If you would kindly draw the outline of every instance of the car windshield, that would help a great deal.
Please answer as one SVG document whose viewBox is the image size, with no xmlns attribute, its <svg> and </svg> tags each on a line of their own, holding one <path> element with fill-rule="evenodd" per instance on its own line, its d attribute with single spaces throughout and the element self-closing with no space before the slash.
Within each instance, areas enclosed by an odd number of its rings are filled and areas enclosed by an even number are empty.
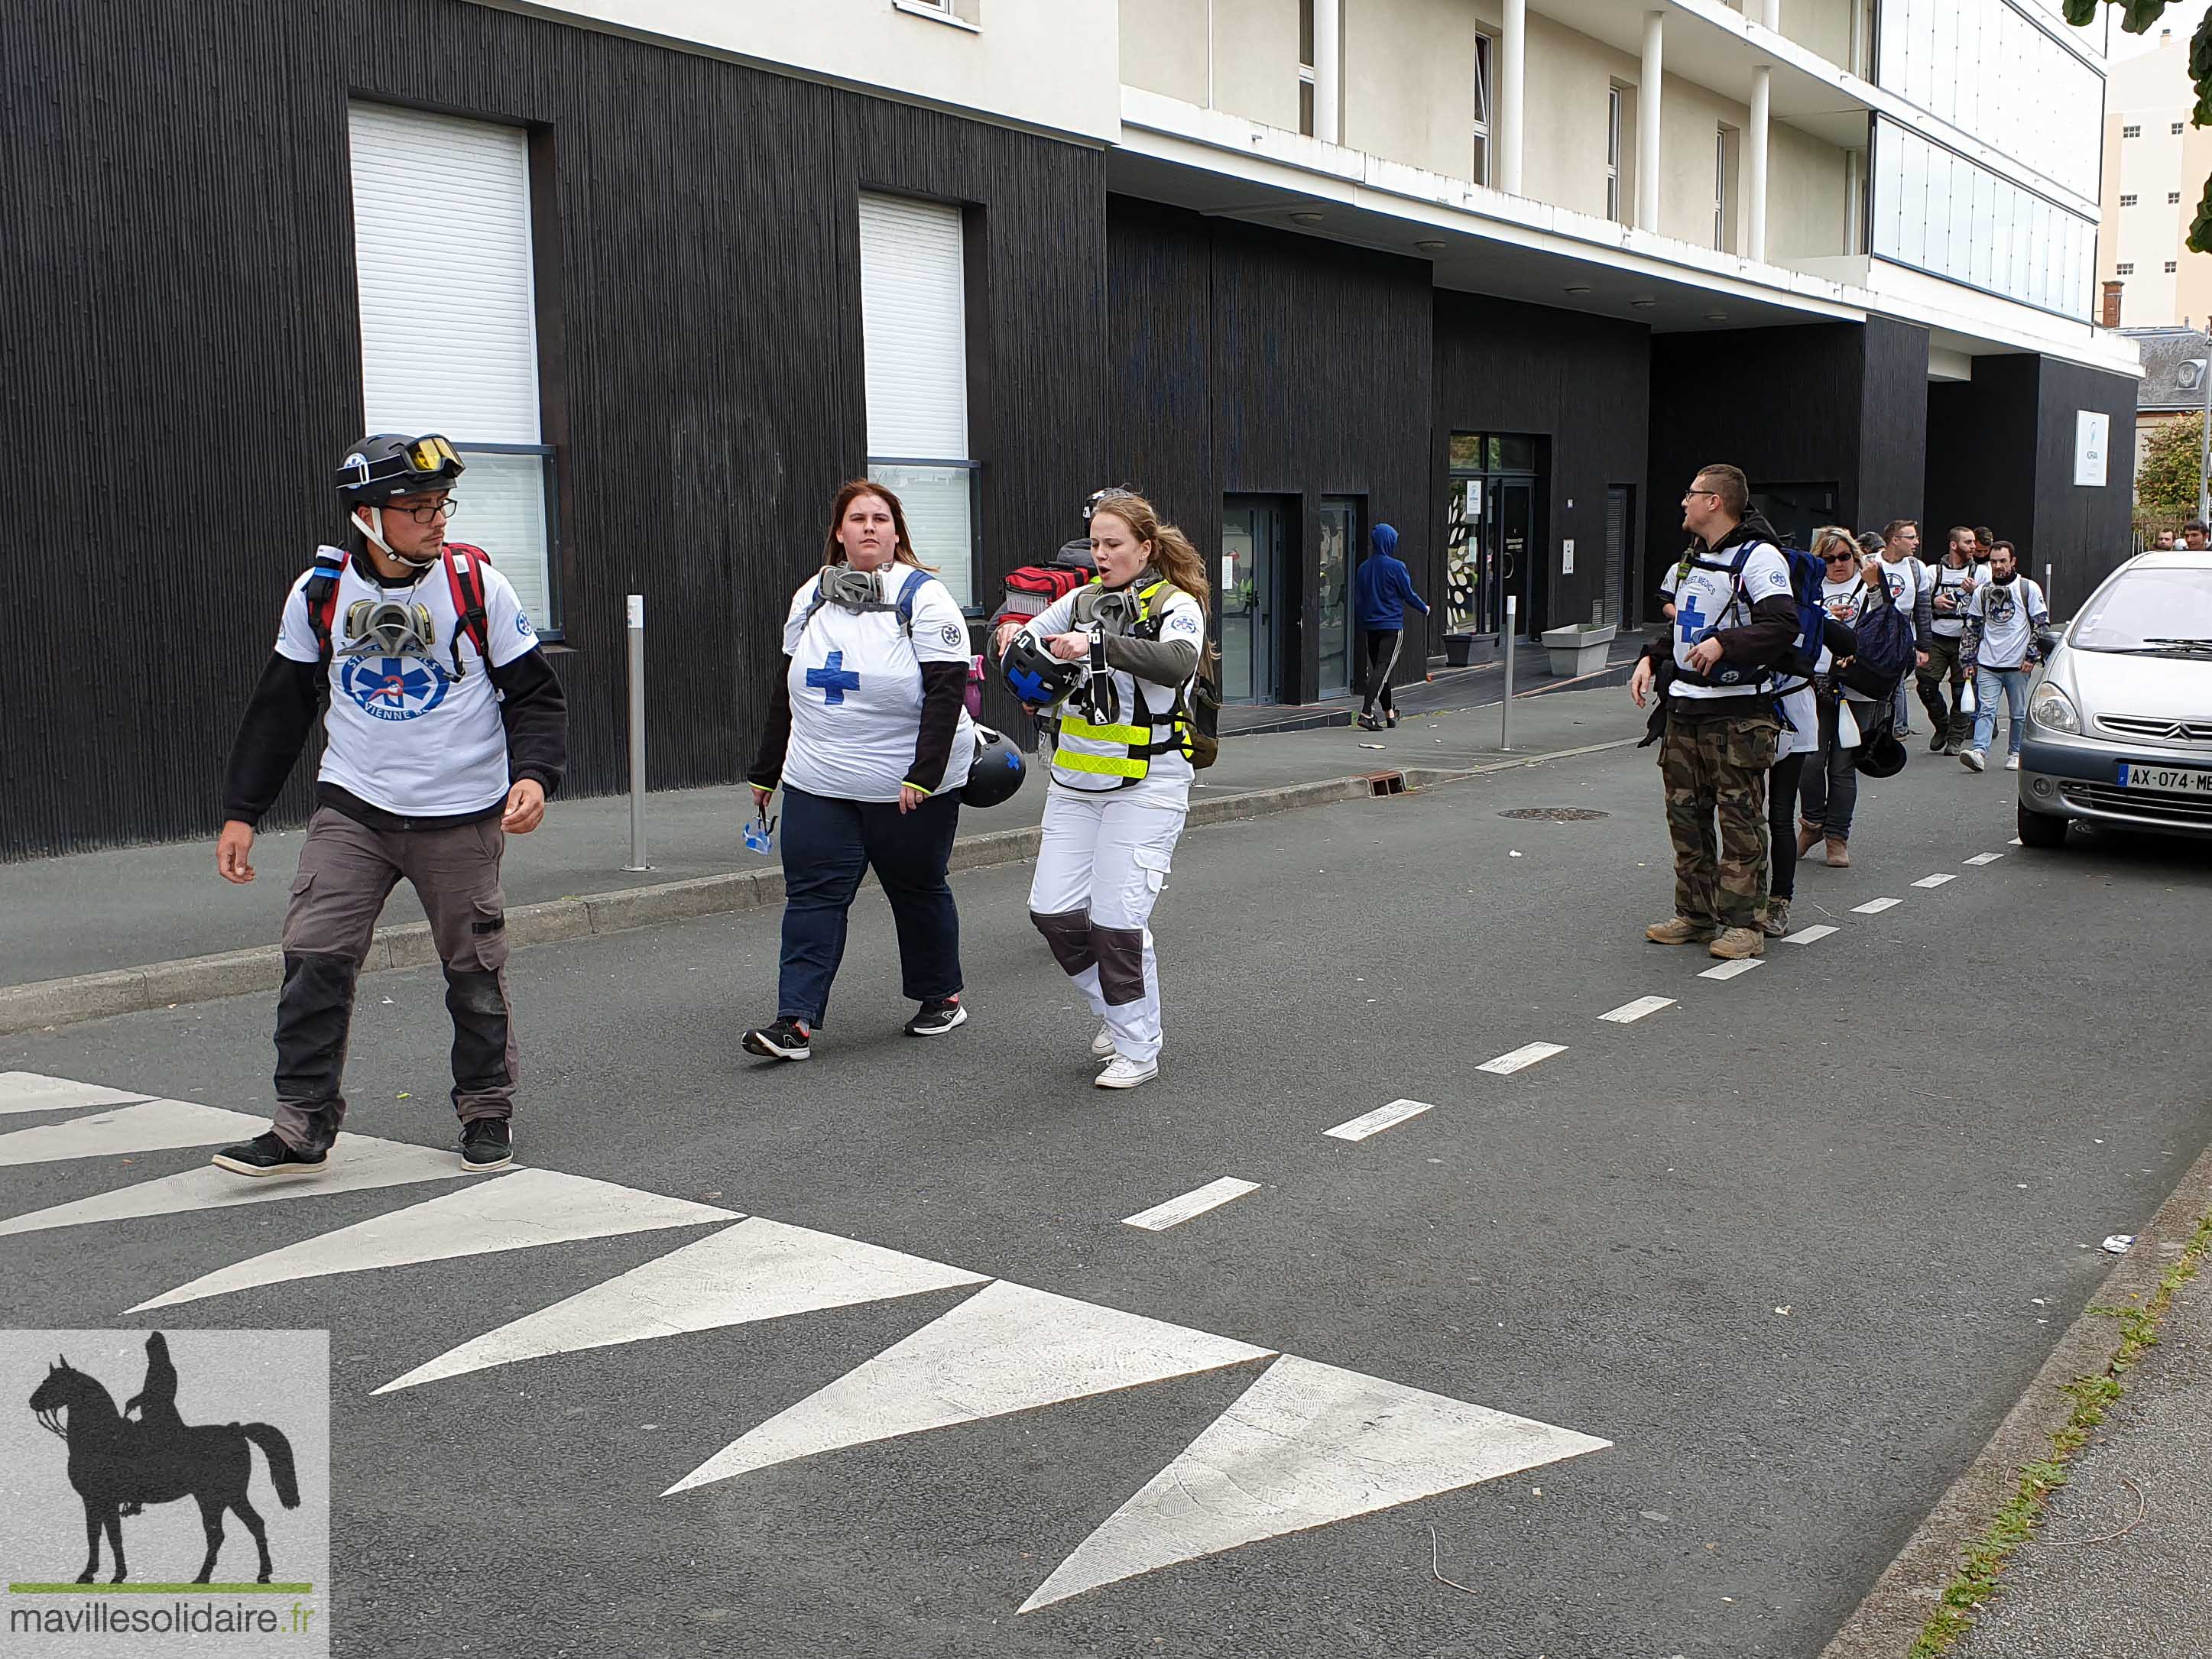
<svg viewBox="0 0 2212 1659">
<path fill-rule="evenodd" d="M 2148 568 L 2124 573 L 2097 594 L 2074 628 L 2069 642 L 2075 648 L 2107 652 L 2212 650 L 2212 568 Z"/>
</svg>

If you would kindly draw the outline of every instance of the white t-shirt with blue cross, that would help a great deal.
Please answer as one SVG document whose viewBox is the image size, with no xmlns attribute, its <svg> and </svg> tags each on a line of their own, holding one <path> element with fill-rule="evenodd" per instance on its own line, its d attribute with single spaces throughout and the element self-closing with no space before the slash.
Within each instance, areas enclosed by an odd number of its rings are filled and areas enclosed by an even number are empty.
<svg viewBox="0 0 2212 1659">
<path fill-rule="evenodd" d="M 384 811 L 402 817 L 449 817 L 480 811 L 503 800 L 510 787 L 507 738 L 495 688 L 472 641 L 460 641 L 461 676 L 453 675 L 453 645 L 460 628 L 444 562 L 430 566 L 412 586 L 385 586 L 364 576 L 351 558 L 340 578 L 332 621 L 325 747 L 318 777 Z M 349 652 L 350 611 L 362 601 L 422 605 L 430 618 L 431 646 L 398 656 Z M 534 629 L 510 583 L 488 561 L 480 562 L 491 662 L 503 667 L 538 645 Z M 304 593 L 313 567 L 295 581 L 283 606 L 276 651 L 291 660 L 313 664 L 319 655 Z"/>
<path fill-rule="evenodd" d="M 911 642 L 896 611 L 853 611 L 825 602 L 808 616 L 819 577 L 810 577 L 793 596 L 782 635 L 793 721 L 782 778 L 785 785 L 826 798 L 868 802 L 894 802 L 914 763 L 923 701 L 921 664 L 971 662 L 965 618 L 944 582 L 930 578 L 921 582 L 913 603 Z M 975 728 L 963 705 L 939 794 L 964 787 L 973 760 Z M 896 563 L 887 568 L 882 586 L 885 600 L 895 602 L 912 568 Z"/>
<path fill-rule="evenodd" d="M 1793 592 L 1787 564 L 1771 543 L 1747 542 L 1693 561 L 1674 586 L 1674 658 L 1678 668 L 1691 671 L 1690 653 L 1696 645 L 1716 632 L 1748 625 L 1753 605 L 1771 596 L 1790 597 Z M 1734 668 L 1724 662 L 1716 665 L 1715 672 L 1740 674 L 1736 683 L 1707 685 L 1677 678 L 1668 684 L 1670 696 L 1694 701 L 1760 696 L 1770 691 L 1773 681 L 1766 669 Z M 1742 561 L 1740 573 L 1731 574 L 1737 558 Z"/>
</svg>

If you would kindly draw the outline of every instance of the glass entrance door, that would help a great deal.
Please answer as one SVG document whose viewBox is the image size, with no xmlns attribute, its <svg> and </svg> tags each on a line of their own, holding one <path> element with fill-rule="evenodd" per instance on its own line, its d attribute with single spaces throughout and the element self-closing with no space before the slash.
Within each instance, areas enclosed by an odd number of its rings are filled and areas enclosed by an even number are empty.
<svg viewBox="0 0 2212 1659">
<path fill-rule="evenodd" d="M 1527 435 L 1455 434 L 1450 438 L 1450 475 L 1447 503 L 1447 605 L 1450 632 L 1493 635 L 1503 629 L 1506 597 L 1516 598 L 1516 626 L 1526 635 L 1535 630 L 1543 599 L 1541 551 L 1537 538 L 1538 440 Z"/>
<path fill-rule="evenodd" d="M 1534 591 L 1538 576 L 1534 550 L 1534 485 L 1528 479 L 1500 479 L 1494 482 L 1492 495 L 1496 507 L 1494 526 L 1498 552 L 1498 587 L 1502 595 L 1515 599 L 1516 627 L 1523 635 L 1531 632 L 1535 620 Z"/>
<path fill-rule="evenodd" d="M 1219 635 L 1222 699 L 1229 702 L 1273 702 L 1277 691 L 1275 626 L 1277 589 L 1286 564 L 1289 526 L 1294 514 L 1279 497 L 1231 495 L 1224 499 Z"/>
<path fill-rule="evenodd" d="M 1353 556 L 1358 536 L 1358 503 L 1355 498 L 1330 495 L 1321 500 L 1320 520 L 1317 697 L 1323 699 L 1347 696 L 1350 690 L 1351 654 L 1349 586 Z"/>
</svg>

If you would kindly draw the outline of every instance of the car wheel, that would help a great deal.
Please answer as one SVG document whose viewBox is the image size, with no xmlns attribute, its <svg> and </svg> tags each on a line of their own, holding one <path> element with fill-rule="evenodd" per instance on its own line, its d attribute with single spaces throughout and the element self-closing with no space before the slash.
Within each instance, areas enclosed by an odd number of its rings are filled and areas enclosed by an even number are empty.
<svg viewBox="0 0 2212 1659">
<path fill-rule="evenodd" d="M 2029 848 L 2050 849 L 2063 847 L 2066 839 L 2069 820 L 2062 816 L 2045 814 L 2032 811 L 2023 804 L 2016 806 L 2018 836 L 2023 845 Z"/>
</svg>

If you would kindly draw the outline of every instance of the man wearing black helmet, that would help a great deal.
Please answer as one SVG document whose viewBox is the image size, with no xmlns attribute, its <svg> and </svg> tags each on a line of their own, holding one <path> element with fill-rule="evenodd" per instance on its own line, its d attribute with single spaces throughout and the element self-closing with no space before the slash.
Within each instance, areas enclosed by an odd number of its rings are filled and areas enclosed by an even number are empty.
<svg viewBox="0 0 2212 1659">
<path fill-rule="evenodd" d="M 353 447 L 335 480 L 361 544 L 355 551 L 325 546 L 286 598 L 275 649 L 244 714 L 229 761 L 217 872 L 234 884 L 252 882 L 254 829 L 278 796 L 324 704 L 326 747 L 287 913 L 276 1034 L 276 1120 L 268 1132 L 216 1153 L 216 1165 L 254 1178 L 320 1174 L 347 1109 L 340 1087 L 358 971 L 386 899 L 403 876 L 418 894 L 446 975 L 463 1168 L 486 1172 L 513 1161 L 509 1124 L 517 1069 L 505 969 L 507 951 L 500 870 L 505 836 L 536 829 L 565 766 L 565 700 L 513 588 L 477 549 L 445 538 L 462 461 L 443 437 L 374 434 Z"/>
</svg>

